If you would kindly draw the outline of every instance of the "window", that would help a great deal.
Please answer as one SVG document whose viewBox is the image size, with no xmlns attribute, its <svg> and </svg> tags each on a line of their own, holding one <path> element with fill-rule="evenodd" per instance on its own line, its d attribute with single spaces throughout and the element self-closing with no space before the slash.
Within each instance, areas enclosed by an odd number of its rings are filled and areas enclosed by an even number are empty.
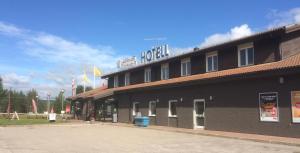
<svg viewBox="0 0 300 153">
<path fill-rule="evenodd" d="M 151 82 L 151 68 L 146 68 L 144 74 L 144 82 Z"/>
<path fill-rule="evenodd" d="M 138 114 L 139 110 L 139 102 L 134 102 L 133 105 L 132 115 L 135 116 Z"/>
<path fill-rule="evenodd" d="M 218 56 L 217 52 L 214 52 L 206 54 L 206 72 L 217 71 L 218 69 Z"/>
<path fill-rule="evenodd" d="M 125 76 L 125 86 L 130 85 L 130 73 L 126 73 Z"/>
<path fill-rule="evenodd" d="M 169 103 L 169 117 L 177 117 L 177 100 L 170 100 Z"/>
<path fill-rule="evenodd" d="M 187 76 L 191 74 L 191 66 L 190 59 L 188 58 L 181 60 L 181 76 Z"/>
<path fill-rule="evenodd" d="M 238 48 L 238 63 L 239 67 L 251 65 L 255 64 L 254 63 L 254 52 L 253 43 L 247 43 L 249 44 L 240 45 Z"/>
<path fill-rule="evenodd" d="M 167 62 L 166 64 L 162 64 L 161 67 L 161 80 L 165 80 L 169 79 L 169 65 Z"/>
<path fill-rule="evenodd" d="M 156 116 L 156 101 L 150 101 L 149 104 L 149 116 Z"/>
<path fill-rule="evenodd" d="M 118 87 L 119 83 L 118 85 L 119 82 L 118 81 L 118 76 L 114 76 L 114 87 Z"/>
</svg>

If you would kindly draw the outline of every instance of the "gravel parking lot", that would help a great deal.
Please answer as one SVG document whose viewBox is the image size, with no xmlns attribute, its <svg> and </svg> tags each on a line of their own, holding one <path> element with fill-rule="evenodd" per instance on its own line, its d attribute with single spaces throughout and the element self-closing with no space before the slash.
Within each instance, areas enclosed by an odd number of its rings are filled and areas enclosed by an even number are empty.
<svg viewBox="0 0 300 153">
<path fill-rule="evenodd" d="M 196 135 L 180 133 L 162 131 L 140 128 L 136 128 L 96 124 L 63 124 L 59 125 L 43 125 L 35 126 L 13 127 L 0 127 L 0 153 L 63 153 L 110 153 L 123 152 L 138 153 L 142 152 L 147 153 L 165 153 L 172 152 L 184 153 L 188 152 L 199 153 L 278 153 L 300 153 L 300 147 L 265 143 L 242 140 Z"/>
</svg>

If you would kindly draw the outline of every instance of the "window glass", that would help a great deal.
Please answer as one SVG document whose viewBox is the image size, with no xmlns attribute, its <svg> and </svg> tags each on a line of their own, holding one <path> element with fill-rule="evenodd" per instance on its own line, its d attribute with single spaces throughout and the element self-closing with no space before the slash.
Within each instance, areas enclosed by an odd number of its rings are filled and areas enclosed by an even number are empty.
<svg viewBox="0 0 300 153">
<path fill-rule="evenodd" d="M 150 82 L 151 80 L 151 69 L 145 69 L 145 73 L 144 76 L 145 74 L 144 81 L 146 82 Z"/>
<path fill-rule="evenodd" d="M 244 49 L 240 50 L 240 64 L 241 66 L 245 66 L 246 64 L 246 51 L 247 50 Z"/>
<path fill-rule="evenodd" d="M 208 57 L 207 60 L 208 68 L 207 66 L 208 71 L 212 71 L 212 65 L 213 61 L 212 63 L 212 57 Z"/>
<path fill-rule="evenodd" d="M 118 76 L 115 76 L 114 79 L 114 87 L 118 87 Z"/>
<path fill-rule="evenodd" d="M 248 59 L 248 65 L 253 64 L 254 64 L 254 52 L 253 48 L 249 48 L 247 49 Z"/>
<path fill-rule="evenodd" d="M 162 65 L 161 68 L 161 80 L 164 80 L 169 79 L 169 67 L 166 63 L 165 65 Z"/>
<path fill-rule="evenodd" d="M 130 84 L 130 75 L 131 74 L 127 73 L 125 75 L 125 86 Z"/>
<path fill-rule="evenodd" d="M 182 63 L 182 76 L 185 76 L 186 74 L 186 63 Z"/>
<path fill-rule="evenodd" d="M 186 75 L 190 75 L 191 73 L 191 64 L 189 60 L 187 63 L 187 71 Z"/>
<path fill-rule="evenodd" d="M 177 111 L 176 104 L 178 102 L 170 102 L 170 116 L 176 116 L 177 115 Z"/>
<path fill-rule="evenodd" d="M 218 56 L 216 55 L 214 56 L 213 57 L 213 69 L 214 71 L 218 70 Z"/>
<path fill-rule="evenodd" d="M 149 107 L 150 107 L 149 110 L 149 112 L 150 110 L 149 115 L 156 115 L 156 102 L 150 102 Z"/>
</svg>

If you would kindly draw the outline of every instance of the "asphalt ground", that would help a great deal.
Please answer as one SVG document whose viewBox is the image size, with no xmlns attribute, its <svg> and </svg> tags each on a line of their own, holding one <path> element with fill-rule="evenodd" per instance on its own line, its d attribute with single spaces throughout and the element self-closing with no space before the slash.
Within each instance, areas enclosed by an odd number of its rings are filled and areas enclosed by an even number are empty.
<svg viewBox="0 0 300 153">
<path fill-rule="evenodd" d="M 145 128 L 136 128 L 119 126 L 96 124 L 89 124 L 83 123 L 81 124 L 69 124 L 47 125 L 22 126 L 4 127 L 0 127 L 0 153 L 117 153 L 121 152 L 136 153 L 172 153 L 176 152 L 181 153 L 185 153 L 189 152 L 194 153 L 300 153 L 300 147 L 287 145 L 258 142 L 210 136 L 196 135 L 174 132 L 162 131 Z"/>
</svg>

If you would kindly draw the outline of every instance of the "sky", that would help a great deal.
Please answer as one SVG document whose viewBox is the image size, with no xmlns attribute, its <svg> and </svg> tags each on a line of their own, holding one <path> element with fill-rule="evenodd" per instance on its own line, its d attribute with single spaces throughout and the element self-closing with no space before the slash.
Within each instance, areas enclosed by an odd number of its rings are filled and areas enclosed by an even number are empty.
<svg viewBox="0 0 300 153">
<path fill-rule="evenodd" d="M 207 1 L 191 0 L 180 1 L 168 0 L 153 0 L 149 1 L 133 0 L 120 1 L 88 0 L 53 0 L 49 1 L 31 0 L 22 1 L 12 0 L 0 0 L 0 75 L 3 79 L 5 88 L 27 91 L 33 88 L 37 89 L 41 98 L 45 98 L 48 93 L 54 98 L 61 89 L 65 89 L 67 97 L 71 95 L 71 86 L 72 78 L 76 79 L 77 84 L 82 84 L 83 71 L 86 70 L 91 81 L 88 85 L 93 86 L 92 65 L 97 66 L 105 73 L 117 70 L 116 65 L 117 60 L 132 56 L 136 56 L 138 60 L 141 52 L 158 45 L 166 44 L 170 45 L 170 52 L 174 54 L 188 51 L 195 47 L 203 47 L 253 34 L 254 33 L 276 27 L 300 22 L 300 2 L 296 0 L 268 0 L 262 1 L 258 0 L 246 1 L 219 1 L 211 0 Z M 101 86 L 105 81 L 96 78 L 96 85 Z"/>
</svg>

